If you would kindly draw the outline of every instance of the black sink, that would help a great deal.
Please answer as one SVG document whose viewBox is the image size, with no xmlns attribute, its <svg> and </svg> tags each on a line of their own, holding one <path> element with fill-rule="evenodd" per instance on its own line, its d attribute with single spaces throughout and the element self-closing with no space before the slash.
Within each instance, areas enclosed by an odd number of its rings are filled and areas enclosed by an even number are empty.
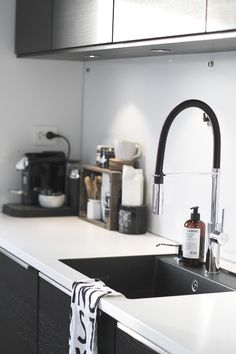
<svg viewBox="0 0 236 354">
<path fill-rule="evenodd" d="M 104 258 L 70 259 L 60 260 L 65 264 L 91 278 L 97 278 L 103 281 L 107 285 L 113 289 L 132 299 L 141 298 L 184 295 L 230 291 L 236 290 L 236 276 L 223 270 L 218 274 L 207 276 L 204 267 L 200 268 L 189 268 L 182 265 L 175 256 L 159 256 L 151 255 L 149 256 L 108 257 Z"/>
</svg>

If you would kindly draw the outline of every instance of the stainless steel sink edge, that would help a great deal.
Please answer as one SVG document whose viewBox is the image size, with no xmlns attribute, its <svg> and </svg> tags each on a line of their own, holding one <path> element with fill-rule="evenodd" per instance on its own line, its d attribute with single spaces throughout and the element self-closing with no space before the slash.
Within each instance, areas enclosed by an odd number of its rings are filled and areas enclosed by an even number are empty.
<svg viewBox="0 0 236 354">
<path fill-rule="evenodd" d="M 208 274 L 204 265 L 201 267 L 197 268 L 184 266 L 181 261 L 178 257 L 177 255 L 173 257 L 172 255 L 172 257 L 168 255 L 164 256 L 160 255 L 162 256 L 156 256 L 161 259 L 162 259 L 163 262 L 167 262 L 177 267 L 181 267 L 185 271 L 190 273 L 194 275 L 195 274 L 208 280 L 208 281 L 223 285 L 232 291 L 236 291 L 236 274 L 230 271 L 220 268 L 220 273 L 212 274 Z M 234 287 L 231 285 L 229 285 L 229 282 L 223 280 L 224 277 L 233 278 L 235 279 L 235 283 Z"/>
</svg>

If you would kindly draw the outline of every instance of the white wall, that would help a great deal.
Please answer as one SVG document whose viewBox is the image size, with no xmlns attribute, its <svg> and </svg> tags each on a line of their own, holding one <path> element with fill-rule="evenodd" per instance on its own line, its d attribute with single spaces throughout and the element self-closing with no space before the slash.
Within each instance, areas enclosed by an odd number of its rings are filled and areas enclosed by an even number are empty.
<svg viewBox="0 0 236 354">
<path fill-rule="evenodd" d="M 39 125 L 54 125 L 58 127 L 60 133 L 65 135 L 70 139 L 72 146 L 72 157 L 77 158 L 80 156 L 81 115 L 82 111 L 81 105 L 82 99 L 83 65 L 79 62 L 67 62 L 51 60 L 23 59 L 17 59 L 14 54 L 14 33 L 15 11 L 15 0 L 0 0 L 0 127 L 0 164 L 1 168 L 0 187 L 0 205 L 6 202 L 16 200 L 9 194 L 8 190 L 12 188 L 20 188 L 20 173 L 15 171 L 15 164 L 24 152 L 45 150 L 50 148 L 50 146 L 35 146 L 33 143 L 33 127 Z M 55 147 L 55 149 L 67 149 L 62 140 Z"/>
<path fill-rule="evenodd" d="M 152 179 L 160 130 L 167 115 L 175 105 L 186 99 L 195 98 L 202 99 L 212 107 L 219 119 L 222 135 L 222 157 L 221 206 L 226 208 L 225 230 L 229 233 L 230 243 L 222 248 L 222 255 L 226 258 L 236 261 L 236 236 L 234 239 L 234 218 L 236 214 L 235 199 L 235 180 L 234 153 L 236 146 L 235 137 L 235 113 L 236 53 L 227 53 L 203 55 L 190 55 L 170 57 L 105 61 L 87 63 L 83 74 L 83 64 L 79 62 L 67 62 L 51 60 L 17 59 L 14 54 L 14 42 L 15 0 L 0 0 L 0 161 L 1 167 L 0 190 L 0 204 L 14 200 L 8 193 L 8 189 L 20 187 L 20 176 L 15 170 L 15 163 L 24 152 L 44 150 L 51 147 L 45 146 L 34 146 L 33 141 L 33 127 L 39 125 L 56 125 L 61 133 L 70 139 L 72 146 L 72 157 L 79 158 L 81 154 L 84 162 L 95 163 L 96 145 L 100 143 L 113 143 L 115 137 L 124 138 L 140 142 L 144 151 L 139 165 L 144 168 L 146 177 L 146 203 L 150 206 Z M 211 181 L 209 176 L 178 176 L 165 178 L 165 207 L 164 216 L 154 218 L 149 210 L 150 230 L 170 238 L 181 241 L 183 223 L 189 216 L 191 206 L 199 205 L 202 217 L 206 223 L 209 219 L 210 191 Z M 212 163 L 212 136 L 210 128 L 202 123 L 200 111 L 187 110 L 174 123 L 169 134 L 165 162 L 165 172 L 180 171 L 210 171 Z M 83 144 L 81 153 L 81 129 L 82 103 L 84 104 L 83 117 Z M 83 75 L 85 75 L 84 103 L 82 101 Z M 209 68 L 207 64 L 209 60 L 214 60 L 215 64 L 213 68 Z M 61 142 L 54 148 L 62 150 L 66 146 Z"/>
<path fill-rule="evenodd" d="M 221 53 L 217 54 L 174 56 L 167 56 L 163 57 L 91 62 L 86 64 L 83 134 L 83 161 L 87 163 L 95 163 L 96 145 L 102 143 L 113 143 L 115 137 L 128 139 L 142 143 L 143 155 L 139 165 L 145 169 L 146 181 L 146 202 L 150 208 L 152 177 L 155 167 L 156 154 L 160 130 L 169 112 L 178 104 L 187 99 L 195 98 L 203 100 L 210 105 L 217 115 L 221 127 L 222 139 L 222 159 L 221 198 L 220 207 L 225 207 L 226 211 L 225 222 L 225 231 L 229 232 L 230 242 L 222 248 L 222 255 L 226 258 L 236 261 L 236 238 L 234 234 L 234 219 L 236 215 L 235 201 L 236 197 L 235 175 L 236 171 L 234 154 L 236 150 L 236 141 L 235 137 L 236 123 L 235 117 L 236 53 Z M 212 131 L 202 120 L 202 112 L 197 109 L 189 109 L 183 113 L 175 120 L 169 134 L 165 159 L 164 172 L 210 172 L 212 165 Z M 183 223 L 190 217 L 190 207 L 199 205 L 202 219 L 207 223 L 209 219 L 211 176 L 173 176 L 165 178 L 165 209 L 162 217 L 152 216 L 149 209 L 150 230 L 175 240 L 182 241 L 182 235 Z M 214 60 L 214 67 L 208 67 L 208 60 Z"/>
</svg>

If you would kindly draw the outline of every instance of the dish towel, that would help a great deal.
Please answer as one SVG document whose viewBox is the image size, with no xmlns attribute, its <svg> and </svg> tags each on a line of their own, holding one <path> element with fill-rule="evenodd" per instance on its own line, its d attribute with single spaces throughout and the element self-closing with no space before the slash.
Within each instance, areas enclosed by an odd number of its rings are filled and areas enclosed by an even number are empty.
<svg viewBox="0 0 236 354">
<path fill-rule="evenodd" d="M 86 282 L 74 282 L 72 287 L 70 323 L 69 354 L 97 354 L 97 330 L 96 321 L 97 307 L 100 299 L 106 295 L 121 295 L 105 285 L 102 281 L 94 279 L 94 280 Z"/>
</svg>

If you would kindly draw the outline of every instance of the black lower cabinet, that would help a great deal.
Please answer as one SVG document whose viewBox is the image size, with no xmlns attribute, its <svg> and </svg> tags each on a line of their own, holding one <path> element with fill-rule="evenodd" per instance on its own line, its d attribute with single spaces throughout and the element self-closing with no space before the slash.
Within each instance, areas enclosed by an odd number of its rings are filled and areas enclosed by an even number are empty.
<svg viewBox="0 0 236 354">
<path fill-rule="evenodd" d="M 68 354 L 69 350 L 69 336 L 70 314 L 70 296 L 65 293 L 44 279 L 39 277 L 39 314 L 38 337 L 38 354 Z M 115 347 L 116 321 L 99 309 L 97 319 L 98 341 L 98 354 L 114 354 Z"/>
<path fill-rule="evenodd" d="M 5 354 L 37 354 L 37 285 L 38 283 L 37 272 L 34 268 L 30 267 L 22 262 L 18 262 L 0 251 L 0 353 Z"/>
<path fill-rule="evenodd" d="M 142 343 L 123 331 L 118 328 L 117 327 L 116 340 L 116 349 L 115 353 L 118 354 L 158 354 L 158 352 L 151 349 L 147 346 Z"/>
<path fill-rule="evenodd" d="M 48 282 L 43 279 L 39 277 L 39 313 L 38 336 L 38 354 L 68 354 L 69 350 L 69 332 L 70 310 L 70 296 L 66 294 Z"/>
<path fill-rule="evenodd" d="M 98 309 L 97 316 L 97 330 L 98 350 L 98 354 L 115 354 L 115 345 L 116 331 L 117 321 L 105 313 L 99 310 Z"/>
<path fill-rule="evenodd" d="M 68 354 L 69 350 L 69 340 L 70 308 L 71 296 L 63 291 L 57 284 L 41 275 L 37 270 L 21 261 L 13 256 L 0 249 L 0 354 Z M 97 319 L 98 354 L 151 354 L 156 353 L 144 345 L 117 328 L 117 322 L 111 317 L 98 309 Z"/>
</svg>

